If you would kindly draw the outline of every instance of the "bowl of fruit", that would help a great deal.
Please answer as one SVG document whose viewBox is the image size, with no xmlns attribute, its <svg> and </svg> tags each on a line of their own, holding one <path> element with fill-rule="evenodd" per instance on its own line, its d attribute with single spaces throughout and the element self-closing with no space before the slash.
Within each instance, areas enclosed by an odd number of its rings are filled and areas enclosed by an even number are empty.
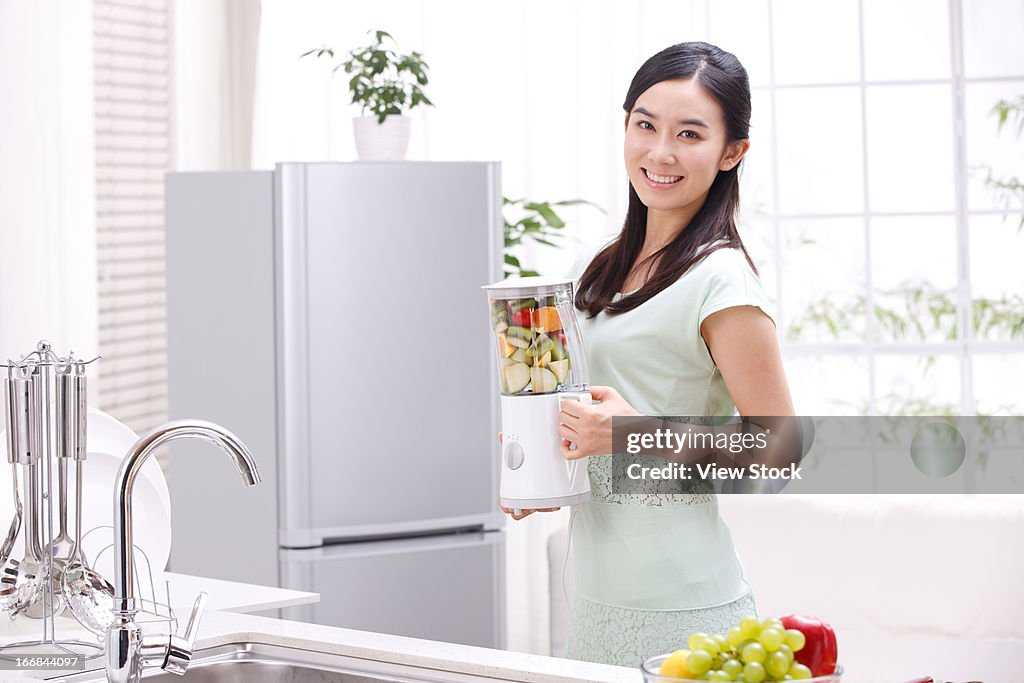
<svg viewBox="0 0 1024 683">
<path fill-rule="evenodd" d="M 801 680 L 813 683 L 838 683 L 844 670 L 837 663 L 837 646 L 834 632 L 828 624 L 818 618 L 793 615 L 761 620 L 751 616 L 745 617 L 725 634 L 693 633 L 688 637 L 685 648 L 647 659 L 640 667 L 647 683 L 678 683 L 696 681 L 733 681 L 749 683 Z"/>
</svg>

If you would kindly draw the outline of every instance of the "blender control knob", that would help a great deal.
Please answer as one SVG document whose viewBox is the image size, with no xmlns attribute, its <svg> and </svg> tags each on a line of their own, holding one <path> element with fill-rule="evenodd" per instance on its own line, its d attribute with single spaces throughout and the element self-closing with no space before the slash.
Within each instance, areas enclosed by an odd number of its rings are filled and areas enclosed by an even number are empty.
<svg viewBox="0 0 1024 683">
<path fill-rule="evenodd" d="M 504 449 L 505 464 L 509 469 L 514 470 L 519 468 L 523 464 L 525 455 L 523 449 L 519 443 L 515 441 L 508 441 Z"/>
</svg>

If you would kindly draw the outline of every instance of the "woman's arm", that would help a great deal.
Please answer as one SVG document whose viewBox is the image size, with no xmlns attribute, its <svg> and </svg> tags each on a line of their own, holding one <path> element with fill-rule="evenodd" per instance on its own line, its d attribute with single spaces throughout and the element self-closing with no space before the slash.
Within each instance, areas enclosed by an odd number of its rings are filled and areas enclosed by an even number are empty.
<svg viewBox="0 0 1024 683">
<path fill-rule="evenodd" d="M 755 306 L 737 306 L 724 309 L 708 316 L 701 325 L 701 334 L 715 363 L 719 368 L 731 396 L 741 416 L 791 416 L 795 414 L 782 363 L 775 326 L 770 318 Z"/>
</svg>

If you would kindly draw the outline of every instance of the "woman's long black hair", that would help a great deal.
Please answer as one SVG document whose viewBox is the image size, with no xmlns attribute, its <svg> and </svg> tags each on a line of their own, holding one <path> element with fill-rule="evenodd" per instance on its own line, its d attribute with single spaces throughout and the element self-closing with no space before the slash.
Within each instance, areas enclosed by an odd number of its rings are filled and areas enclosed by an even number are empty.
<svg viewBox="0 0 1024 683">
<path fill-rule="evenodd" d="M 703 205 L 676 238 L 647 258 L 658 260 L 653 273 L 641 289 L 617 301 L 613 300 L 632 269 L 645 241 L 647 210 L 630 182 L 628 209 L 620 236 L 593 259 L 581 277 L 575 300 L 576 307 L 594 317 L 603 310 L 612 315 L 634 309 L 673 283 L 695 263 L 718 248 L 731 247 L 741 249 L 752 268 L 756 269 L 739 236 L 735 220 L 739 205 L 739 171 L 742 161 L 730 170 L 718 172 Z M 687 42 L 671 46 L 653 56 L 642 65 L 632 80 L 623 106 L 628 116 L 639 96 L 653 85 L 666 80 L 694 78 L 717 102 L 723 111 L 729 144 L 748 138 L 751 107 L 749 80 L 745 69 L 734 55 L 705 42 Z"/>
</svg>

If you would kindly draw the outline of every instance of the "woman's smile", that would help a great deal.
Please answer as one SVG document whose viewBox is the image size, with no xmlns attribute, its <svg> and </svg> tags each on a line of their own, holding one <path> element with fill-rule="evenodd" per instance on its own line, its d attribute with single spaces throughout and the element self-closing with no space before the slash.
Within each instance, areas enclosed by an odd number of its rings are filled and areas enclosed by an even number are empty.
<svg viewBox="0 0 1024 683">
<path fill-rule="evenodd" d="M 656 174 L 648 169 L 642 168 L 647 184 L 653 188 L 658 189 L 666 189 L 674 186 L 682 180 L 685 176 Z"/>
</svg>

